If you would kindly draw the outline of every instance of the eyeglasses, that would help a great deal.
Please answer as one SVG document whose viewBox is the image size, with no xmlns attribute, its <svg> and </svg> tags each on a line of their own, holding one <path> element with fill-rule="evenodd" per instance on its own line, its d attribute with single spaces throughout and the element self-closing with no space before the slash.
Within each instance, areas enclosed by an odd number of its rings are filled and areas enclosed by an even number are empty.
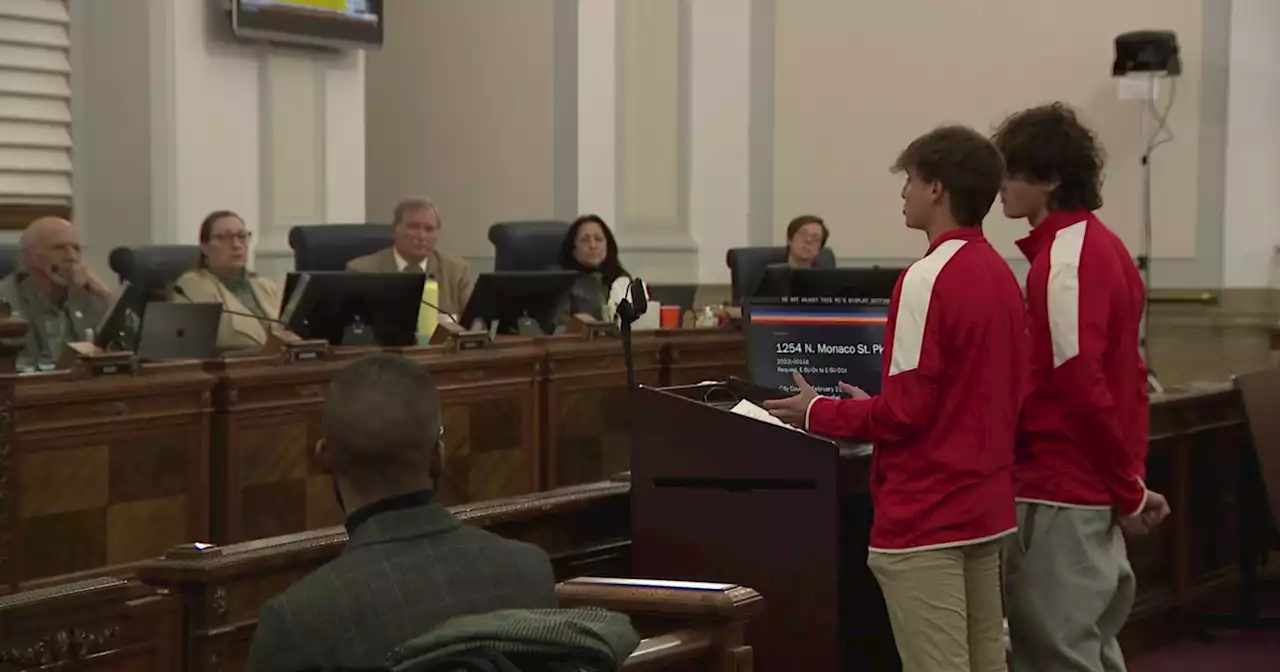
<svg viewBox="0 0 1280 672">
<path fill-rule="evenodd" d="M 243 232 L 231 233 L 225 232 L 216 234 L 210 237 L 214 240 L 225 243 L 234 241 L 246 244 L 252 239 L 252 232 L 245 231 Z"/>
</svg>

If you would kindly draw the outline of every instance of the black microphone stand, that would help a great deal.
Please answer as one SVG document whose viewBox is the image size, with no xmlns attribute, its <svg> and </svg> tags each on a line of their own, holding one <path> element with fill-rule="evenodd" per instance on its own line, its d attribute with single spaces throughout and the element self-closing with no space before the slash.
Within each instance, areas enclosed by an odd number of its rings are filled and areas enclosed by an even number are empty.
<svg viewBox="0 0 1280 672">
<path fill-rule="evenodd" d="M 629 393 L 634 391 L 636 387 L 632 338 L 632 324 L 647 310 L 647 301 L 641 280 L 633 278 L 628 286 L 627 295 L 619 302 L 616 311 L 620 326 L 624 360 L 626 372 L 626 385 Z"/>
</svg>

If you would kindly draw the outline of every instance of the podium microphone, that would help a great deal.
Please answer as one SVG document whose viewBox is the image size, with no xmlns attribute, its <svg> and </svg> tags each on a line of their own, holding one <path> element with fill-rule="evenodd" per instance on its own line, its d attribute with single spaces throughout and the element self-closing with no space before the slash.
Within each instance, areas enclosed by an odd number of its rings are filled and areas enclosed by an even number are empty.
<svg viewBox="0 0 1280 672">
<path fill-rule="evenodd" d="M 291 328 L 284 322 L 276 318 L 261 316 L 246 312 L 231 310 L 227 309 L 224 304 L 221 313 L 250 318 L 278 325 L 287 331 Z M 182 287 L 175 285 L 171 288 L 174 294 L 182 298 L 189 303 L 195 304 L 199 303 L 188 296 Z"/>
<path fill-rule="evenodd" d="M 632 392 L 636 389 L 631 325 L 647 311 L 647 297 L 642 279 L 632 278 L 629 283 L 624 297 L 619 303 L 615 310 L 620 322 L 624 360 L 626 371 L 626 382 L 628 393 Z"/>
</svg>

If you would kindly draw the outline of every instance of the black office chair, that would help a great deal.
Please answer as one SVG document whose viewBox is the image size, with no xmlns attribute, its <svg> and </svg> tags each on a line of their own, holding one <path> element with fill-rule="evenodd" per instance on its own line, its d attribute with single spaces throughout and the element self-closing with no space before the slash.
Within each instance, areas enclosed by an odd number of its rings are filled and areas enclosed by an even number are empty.
<svg viewBox="0 0 1280 672">
<path fill-rule="evenodd" d="M 392 226 L 385 224 L 366 223 L 362 224 L 332 224 L 295 226 L 289 231 L 288 241 L 295 254 L 295 271 L 343 271 L 349 261 L 391 247 L 393 243 Z"/>
<path fill-rule="evenodd" d="M 752 295 L 763 276 L 765 268 L 774 264 L 784 264 L 787 260 L 787 247 L 746 247 L 729 249 L 726 256 L 726 262 L 730 270 L 732 300 L 734 304 L 739 304 L 743 298 Z M 836 264 L 835 253 L 829 248 L 824 248 L 820 253 L 816 264 L 817 268 L 834 268 Z"/>
<path fill-rule="evenodd" d="M 185 272 L 198 266 L 201 252 L 197 245 L 159 245 L 154 246 L 117 247 L 110 252 L 108 261 L 110 267 L 118 276 L 120 281 L 142 287 L 145 294 L 153 298 L 158 298 L 164 295 L 172 284 Z"/>
<path fill-rule="evenodd" d="M 15 271 L 20 260 L 21 252 L 20 246 L 15 244 L 0 245 L 0 278 L 6 277 Z"/>
<path fill-rule="evenodd" d="M 494 223 L 489 229 L 488 236 L 495 249 L 495 271 L 540 271 L 556 266 L 559 262 L 559 252 L 562 241 L 570 226 L 569 222 L 558 220 L 526 220 Z"/>
</svg>

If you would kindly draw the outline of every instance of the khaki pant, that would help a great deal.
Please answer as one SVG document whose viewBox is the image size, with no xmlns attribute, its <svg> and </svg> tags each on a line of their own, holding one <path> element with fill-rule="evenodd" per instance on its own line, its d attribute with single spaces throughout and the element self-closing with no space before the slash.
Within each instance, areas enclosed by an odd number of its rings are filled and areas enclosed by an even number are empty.
<svg viewBox="0 0 1280 672">
<path fill-rule="evenodd" d="M 1003 615 L 1001 597 L 1001 540 L 973 545 L 903 553 L 869 552 L 868 564 L 882 589 L 904 672 L 993 672 L 1007 670 L 1003 633 Z"/>
<path fill-rule="evenodd" d="M 1005 584 L 1013 669 L 1017 672 L 1123 672 L 1126 668 L 1117 637 L 1127 619 L 1134 600 L 1136 581 L 1128 559 L 1124 538 L 1110 510 L 1087 510 L 1028 503 L 1018 503 L 1019 534 L 1006 539 L 1006 571 Z"/>
</svg>

